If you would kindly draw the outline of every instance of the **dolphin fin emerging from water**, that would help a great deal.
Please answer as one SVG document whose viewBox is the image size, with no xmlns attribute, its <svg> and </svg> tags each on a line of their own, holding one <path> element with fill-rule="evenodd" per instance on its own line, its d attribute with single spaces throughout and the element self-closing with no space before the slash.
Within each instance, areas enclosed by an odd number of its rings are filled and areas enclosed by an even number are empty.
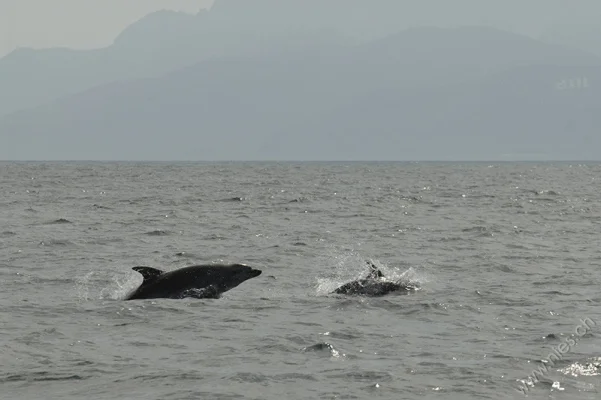
<svg viewBox="0 0 601 400">
<path fill-rule="evenodd" d="M 144 280 L 142 284 L 147 284 L 155 280 L 161 275 L 165 273 L 165 271 L 160 270 L 150 267 L 142 266 L 132 267 L 133 270 L 138 272 L 142 275 Z"/>
<path fill-rule="evenodd" d="M 376 279 L 383 278 L 384 274 L 376 267 L 376 265 L 371 262 L 368 261 L 367 263 L 369 267 L 370 271 L 366 279 Z"/>
</svg>

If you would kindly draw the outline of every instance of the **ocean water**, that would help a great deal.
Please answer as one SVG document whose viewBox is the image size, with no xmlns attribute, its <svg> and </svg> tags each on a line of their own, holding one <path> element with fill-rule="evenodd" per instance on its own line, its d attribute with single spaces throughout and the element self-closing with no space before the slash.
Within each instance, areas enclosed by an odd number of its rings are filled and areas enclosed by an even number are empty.
<svg viewBox="0 0 601 400">
<path fill-rule="evenodd" d="M 601 190 L 601 163 L 33 163 L 0 163 L 0 399 L 416 399 L 601 399 Z M 131 267 L 145 265 L 171 270 L 191 264 L 238 261 L 263 270 L 262 275 L 241 284 L 216 300 L 123 300 L 143 279 Z M 372 260 L 391 278 L 410 275 L 421 283 L 422 290 L 410 295 L 388 295 L 380 298 L 348 297 L 328 294 L 339 285 L 366 275 L 365 261 Z"/>
</svg>

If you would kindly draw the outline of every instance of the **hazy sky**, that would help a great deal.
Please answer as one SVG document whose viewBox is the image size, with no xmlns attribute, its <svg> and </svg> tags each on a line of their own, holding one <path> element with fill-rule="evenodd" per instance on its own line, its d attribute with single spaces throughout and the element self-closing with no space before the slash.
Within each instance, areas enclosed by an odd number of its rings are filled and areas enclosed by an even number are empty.
<svg viewBox="0 0 601 400">
<path fill-rule="evenodd" d="M 102 47 L 111 44 L 114 38 L 127 26 L 151 12 L 163 9 L 179 10 L 194 13 L 200 9 L 210 7 L 212 0 L 0 0 L 0 57 L 18 47 L 32 47 L 39 48 L 59 46 L 78 48 Z"/>
</svg>

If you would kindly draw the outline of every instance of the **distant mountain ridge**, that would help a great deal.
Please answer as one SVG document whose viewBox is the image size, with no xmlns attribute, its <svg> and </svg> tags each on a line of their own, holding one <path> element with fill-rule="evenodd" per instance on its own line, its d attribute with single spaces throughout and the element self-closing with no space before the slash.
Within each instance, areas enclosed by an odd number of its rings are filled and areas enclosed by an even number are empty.
<svg viewBox="0 0 601 400">
<path fill-rule="evenodd" d="M 298 160 L 493 159 L 507 155 L 540 153 L 553 158 L 601 157 L 601 142 L 595 134 L 601 126 L 601 59 L 589 53 L 490 28 L 464 27 L 454 29 L 414 28 L 367 43 L 351 45 L 333 42 L 319 45 L 317 41 L 294 47 L 276 46 L 264 50 L 209 59 L 162 76 L 105 85 L 33 109 L 11 114 L 0 120 L 0 159 L 235 160 L 294 159 Z"/>
<path fill-rule="evenodd" d="M 133 24 L 118 36 L 112 46 L 101 49 L 82 51 L 63 49 L 34 50 L 20 49 L 0 59 L 0 116 L 16 111 L 33 107 L 106 83 L 140 78 L 155 77 L 211 58 L 249 54 L 269 49 L 275 46 L 311 45 L 326 41 L 330 43 L 345 44 L 372 41 L 411 27 L 420 26 L 451 27 L 465 25 L 489 25 L 504 29 L 517 28 L 536 25 L 541 9 L 550 9 L 559 7 L 549 0 L 529 0 L 530 7 L 524 7 L 521 1 L 490 2 L 479 0 L 372 0 L 216 0 L 210 11 L 202 10 L 195 15 L 165 11 L 153 13 Z"/>
</svg>

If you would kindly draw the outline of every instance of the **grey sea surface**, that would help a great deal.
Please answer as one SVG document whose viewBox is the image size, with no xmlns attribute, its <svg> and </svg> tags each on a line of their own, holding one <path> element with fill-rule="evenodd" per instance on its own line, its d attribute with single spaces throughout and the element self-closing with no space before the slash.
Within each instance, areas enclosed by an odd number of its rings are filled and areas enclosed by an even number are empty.
<svg viewBox="0 0 601 400">
<path fill-rule="evenodd" d="M 416 399 L 540 399 L 601 399 L 601 190 L 601 163 L 184 163 L 0 162 L 0 399 Z M 143 265 L 169 270 L 198 263 L 240 262 L 262 270 L 262 275 L 241 284 L 216 300 L 122 300 L 143 281 L 131 267 Z M 367 274 L 366 260 L 375 262 L 391 278 L 409 275 L 422 284 L 417 293 L 370 298 L 328 294 L 339 285 Z"/>
</svg>

